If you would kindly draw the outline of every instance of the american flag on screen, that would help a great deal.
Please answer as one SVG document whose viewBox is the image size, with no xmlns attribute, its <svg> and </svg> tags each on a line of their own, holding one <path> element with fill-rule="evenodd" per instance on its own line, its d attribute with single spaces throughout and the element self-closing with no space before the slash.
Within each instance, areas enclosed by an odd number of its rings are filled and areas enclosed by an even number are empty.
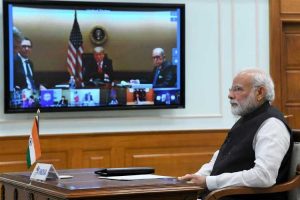
<svg viewBox="0 0 300 200">
<path fill-rule="evenodd" d="M 77 86 L 83 86 L 83 79 L 82 74 L 83 68 L 82 63 L 83 45 L 83 41 L 82 36 L 79 25 L 77 19 L 77 13 L 75 10 L 75 16 L 73 26 L 70 35 L 68 46 L 68 47 L 67 68 L 70 75 L 75 77 Z"/>
</svg>

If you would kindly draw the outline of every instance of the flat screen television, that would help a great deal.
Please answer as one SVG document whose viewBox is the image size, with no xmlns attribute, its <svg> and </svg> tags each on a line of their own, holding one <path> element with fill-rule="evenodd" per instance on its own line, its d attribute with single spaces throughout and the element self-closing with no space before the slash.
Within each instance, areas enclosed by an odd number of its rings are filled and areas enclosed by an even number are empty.
<svg viewBox="0 0 300 200">
<path fill-rule="evenodd" d="M 3 9 L 5 102 L 5 113 L 14 113 L 35 112 L 38 108 L 44 112 L 108 110 L 137 109 L 152 109 L 185 108 L 185 4 L 93 2 L 81 1 L 3 0 Z"/>
</svg>

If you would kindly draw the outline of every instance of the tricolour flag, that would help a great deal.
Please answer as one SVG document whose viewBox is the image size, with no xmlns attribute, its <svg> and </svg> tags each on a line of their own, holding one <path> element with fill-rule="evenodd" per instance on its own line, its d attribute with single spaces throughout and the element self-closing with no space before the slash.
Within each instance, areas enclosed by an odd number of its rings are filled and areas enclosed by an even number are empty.
<svg viewBox="0 0 300 200">
<path fill-rule="evenodd" d="M 75 16 L 72 29 L 70 35 L 68 46 L 67 66 L 69 74 L 72 76 L 74 76 L 76 80 L 77 86 L 83 86 L 83 79 L 82 74 L 83 68 L 82 63 L 83 45 L 83 41 L 82 36 L 79 25 L 77 19 L 77 13 L 75 10 Z"/>
<path fill-rule="evenodd" d="M 35 116 L 31 133 L 29 138 L 27 152 L 26 158 L 27 162 L 27 166 L 29 169 L 31 165 L 35 163 L 35 161 L 41 157 L 41 152 L 39 138 L 39 129 L 38 116 Z"/>
</svg>

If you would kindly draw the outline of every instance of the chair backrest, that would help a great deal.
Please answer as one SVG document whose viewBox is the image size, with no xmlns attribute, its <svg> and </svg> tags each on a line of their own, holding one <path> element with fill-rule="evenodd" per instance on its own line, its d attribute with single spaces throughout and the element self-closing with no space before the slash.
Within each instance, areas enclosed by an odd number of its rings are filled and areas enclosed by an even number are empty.
<svg viewBox="0 0 300 200">
<path fill-rule="evenodd" d="M 300 161 L 300 130 L 293 130 L 294 136 L 294 146 L 292 154 L 291 163 L 291 165 L 289 177 L 292 178 L 295 174 L 296 168 L 298 163 L 299 165 Z M 300 188 L 298 188 L 291 191 L 289 191 L 289 195 L 288 199 L 291 200 L 300 200 Z"/>
</svg>

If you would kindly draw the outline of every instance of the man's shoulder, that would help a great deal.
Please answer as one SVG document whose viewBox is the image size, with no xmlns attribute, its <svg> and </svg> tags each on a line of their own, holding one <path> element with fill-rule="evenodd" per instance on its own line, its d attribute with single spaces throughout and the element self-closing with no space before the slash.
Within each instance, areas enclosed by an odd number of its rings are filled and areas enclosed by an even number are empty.
<svg viewBox="0 0 300 200">
<path fill-rule="evenodd" d="M 267 114 L 268 112 L 269 117 L 274 117 L 279 119 L 283 121 L 285 121 L 284 114 L 279 110 L 275 107 L 271 105 L 269 108 Z"/>
<path fill-rule="evenodd" d="M 172 70 L 176 68 L 176 65 L 173 64 L 169 61 L 164 61 L 162 65 L 162 69 L 165 70 Z"/>
<path fill-rule="evenodd" d="M 23 67 L 22 60 L 20 57 L 21 56 L 16 55 L 14 58 L 14 65 L 16 70 L 19 70 L 17 69 L 21 70 L 23 68 L 22 65 Z"/>
<path fill-rule="evenodd" d="M 28 59 L 28 62 L 31 64 L 29 65 L 33 65 L 33 61 L 30 59 Z"/>
<path fill-rule="evenodd" d="M 19 63 L 22 61 L 20 56 L 18 55 L 14 55 L 14 62 Z"/>
<path fill-rule="evenodd" d="M 111 64 L 112 63 L 112 59 L 105 57 L 107 58 L 104 58 L 103 62 L 107 64 Z"/>
<path fill-rule="evenodd" d="M 92 66 L 97 65 L 97 64 L 92 54 L 84 54 L 82 57 L 82 61 L 84 66 Z"/>
<path fill-rule="evenodd" d="M 170 62 L 171 61 L 166 60 L 161 64 L 166 67 L 174 65 Z"/>
</svg>

